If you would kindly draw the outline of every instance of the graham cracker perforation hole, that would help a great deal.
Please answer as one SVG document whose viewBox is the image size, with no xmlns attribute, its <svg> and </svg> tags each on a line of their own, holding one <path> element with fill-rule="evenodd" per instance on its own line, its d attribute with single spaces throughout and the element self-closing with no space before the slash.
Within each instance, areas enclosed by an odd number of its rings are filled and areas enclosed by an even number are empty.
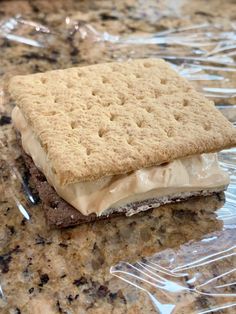
<svg viewBox="0 0 236 314">
<path fill-rule="evenodd" d="M 66 87 L 69 89 L 74 88 L 74 85 L 71 83 L 67 83 Z"/>
<path fill-rule="evenodd" d="M 111 114 L 110 119 L 110 121 L 114 121 L 116 119 L 117 115 L 113 114 Z"/>
<path fill-rule="evenodd" d="M 174 114 L 174 117 L 176 121 L 181 121 L 181 115 L 179 114 Z"/>
<path fill-rule="evenodd" d="M 143 128 L 144 126 L 144 121 L 140 120 L 141 121 L 137 121 L 136 123 L 139 128 Z"/>
<path fill-rule="evenodd" d="M 57 172 L 55 168 L 53 167 L 51 168 L 53 173 L 56 174 L 57 174 Z"/>
<path fill-rule="evenodd" d="M 211 125 L 207 124 L 203 125 L 204 130 L 206 131 L 210 131 L 211 129 Z"/>
<path fill-rule="evenodd" d="M 128 137 L 127 142 L 129 145 L 133 146 L 133 141 L 132 137 Z"/>
<path fill-rule="evenodd" d="M 126 100 L 125 96 L 123 95 L 119 95 L 118 97 L 119 101 L 118 104 L 122 106 L 125 104 Z"/>
<path fill-rule="evenodd" d="M 97 96 L 97 91 L 93 90 L 92 93 L 93 96 Z"/>
<path fill-rule="evenodd" d="M 160 91 L 156 89 L 155 91 L 154 89 L 155 98 L 159 98 L 161 95 Z"/>
<path fill-rule="evenodd" d="M 113 103 L 109 102 L 107 102 L 103 104 L 103 107 L 108 107 Z"/>
<path fill-rule="evenodd" d="M 167 80 L 165 79 L 161 79 L 160 82 L 162 85 L 166 85 L 167 84 Z"/>
<path fill-rule="evenodd" d="M 71 124 L 71 128 L 74 129 L 78 127 L 78 122 L 76 121 L 72 121 Z"/>
<path fill-rule="evenodd" d="M 86 148 L 86 154 L 87 156 L 91 155 L 92 151 L 90 150 L 92 149 Z"/>
<path fill-rule="evenodd" d="M 146 62 L 143 64 L 145 68 L 149 68 L 152 67 L 152 64 L 148 62 Z"/>
<path fill-rule="evenodd" d="M 88 103 L 87 106 L 87 110 L 89 110 L 94 106 L 90 103 Z"/>
<path fill-rule="evenodd" d="M 108 131 L 106 129 L 102 128 L 98 131 L 98 134 L 101 139 Z"/>
<path fill-rule="evenodd" d="M 143 100 L 144 99 L 144 95 L 139 95 L 135 97 L 137 98 L 135 99 L 139 100 Z"/>
<path fill-rule="evenodd" d="M 145 108 L 148 113 L 152 113 L 154 111 L 152 107 L 149 107 Z"/>
<path fill-rule="evenodd" d="M 167 136 L 170 138 L 174 136 L 175 134 L 174 135 L 174 130 L 172 129 L 170 129 L 166 131 Z"/>
<path fill-rule="evenodd" d="M 186 93 L 189 92 L 191 92 L 193 88 L 188 86 L 189 87 L 187 87 L 184 89 Z"/>
<path fill-rule="evenodd" d="M 189 105 L 189 101 L 186 99 L 184 99 L 183 102 L 183 106 L 186 107 Z"/>
<path fill-rule="evenodd" d="M 105 77 L 104 78 L 103 76 L 102 81 L 103 84 L 110 83 L 109 79 Z"/>
<path fill-rule="evenodd" d="M 40 80 L 42 84 L 45 84 L 47 81 L 47 79 L 43 77 L 40 79 Z"/>
<path fill-rule="evenodd" d="M 55 97 L 54 102 L 55 103 L 60 103 L 60 99 L 57 97 Z"/>
<path fill-rule="evenodd" d="M 128 82 L 127 85 L 127 87 L 131 89 L 133 86 L 133 84 Z"/>
<path fill-rule="evenodd" d="M 55 111 L 52 111 L 44 113 L 44 116 L 53 116 L 57 114 L 57 112 Z"/>
</svg>

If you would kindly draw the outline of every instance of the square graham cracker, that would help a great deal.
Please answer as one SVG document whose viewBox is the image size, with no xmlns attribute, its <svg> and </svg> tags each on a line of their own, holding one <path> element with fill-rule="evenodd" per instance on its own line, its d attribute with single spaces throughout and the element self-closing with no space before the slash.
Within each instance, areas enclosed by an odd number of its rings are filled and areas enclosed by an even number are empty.
<svg viewBox="0 0 236 314">
<path fill-rule="evenodd" d="M 13 77 L 9 84 L 9 91 L 17 106 L 19 107 L 48 156 L 54 172 L 60 183 L 64 185 L 76 182 L 94 180 L 104 176 L 116 175 L 159 164 L 190 155 L 214 152 L 236 145 L 236 132 L 231 124 L 215 107 L 213 103 L 197 92 L 193 88 L 185 79 L 180 77 L 165 61 L 158 59 L 144 59 L 125 62 L 101 64 L 52 71 L 30 75 Z"/>
</svg>

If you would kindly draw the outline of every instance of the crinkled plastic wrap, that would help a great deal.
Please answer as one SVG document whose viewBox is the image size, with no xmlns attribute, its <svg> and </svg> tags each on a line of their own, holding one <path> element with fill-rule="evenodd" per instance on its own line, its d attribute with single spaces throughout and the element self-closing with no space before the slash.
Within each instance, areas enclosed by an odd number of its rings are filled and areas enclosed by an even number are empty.
<svg viewBox="0 0 236 314">
<path fill-rule="evenodd" d="M 135 288 L 136 294 L 138 289 L 148 295 L 158 313 L 166 314 L 175 313 L 210 313 L 217 312 L 221 310 L 228 310 L 228 313 L 234 313 L 236 304 L 236 293 L 235 289 L 236 281 L 236 193 L 236 149 L 222 151 L 219 155 L 222 168 L 230 174 L 231 178 L 231 182 L 226 192 L 225 191 L 226 199 L 224 206 L 217 210 L 217 218 L 224 223 L 221 231 L 212 233 L 206 235 L 198 242 L 191 241 L 181 246 L 177 250 L 167 249 L 151 256 L 142 258 L 133 264 L 123 261 L 110 268 L 112 274 Z"/>
<path fill-rule="evenodd" d="M 34 47 L 44 50 L 54 45 L 55 37 L 63 46 L 69 44 L 73 41 L 73 45 L 88 51 L 88 61 L 91 54 L 96 62 L 110 61 L 111 59 L 122 60 L 141 57 L 160 57 L 166 59 L 180 74 L 194 83 L 197 89 L 216 101 L 218 107 L 232 123 L 236 124 L 236 110 L 233 104 L 236 98 L 236 89 L 233 75 L 236 71 L 236 27 L 233 23 L 226 29 L 219 25 L 201 24 L 178 29 L 171 29 L 153 34 L 142 34 L 122 36 L 117 36 L 108 32 L 99 32 L 92 25 L 79 21 L 73 21 L 69 17 L 65 19 L 65 27 L 63 33 L 18 16 L 0 21 L 0 36 L 6 40 Z M 226 201 L 215 213 L 221 227 L 216 231 L 207 233 L 197 241 L 189 240 L 178 247 L 168 248 L 150 254 L 142 252 L 133 259 L 137 262 L 129 262 L 129 255 L 111 265 L 110 272 L 116 282 L 125 281 L 125 293 L 133 295 L 146 294 L 157 313 L 167 314 L 174 313 L 210 313 L 222 310 L 231 313 L 236 312 L 236 255 L 236 149 L 231 149 L 219 153 L 221 165 L 231 176 L 231 182 L 226 193 Z M 15 205 L 26 220 L 30 220 L 31 216 L 28 204 L 36 204 L 38 198 L 31 191 L 27 183 L 22 176 L 14 161 L 13 148 L 4 138 L 0 138 L 1 149 L 4 153 L 1 157 L 1 161 L 9 175 L 12 185 L 4 186 L 4 177 L 1 178 L 1 183 L 4 187 L 4 192 L 12 199 Z M 7 303 L 8 296 L 0 285 L 0 297 L 3 303 Z M 23 187 L 25 198 L 20 197 L 20 186 Z M 95 53 L 102 50 L 103 54 Z"/>
<path fill-rule="evenodd" d="M 81 49 L 86 49 L 88 55 L 95 52 L 97 57 L 92 62 L 101 62 L 113 59 L 122 60 L 130 58 L 139 58 L 158 57 L 170 62 L 175 69 L 183 76 L 191 81 L 198 82 L 197 87 L 202 92 L 208 97 L 224 101 L 236 97 L 236 89 L 234 85 L 234 79 L 230 74 L 236 72 L 236 65 L 235 61 L 236 49 L 236 24 L 231 22 L 226 30 L 226 26 L 208 24 L 208 23 L 197 25 L 188 26 L 176 29 L 172 29 L 152 34 L 142 34 L 122 36 L 114 35 L 107 32 L 99 32 L 93 26 L 82 21 L 73 21 L 68 16 L 65 20 L 65 28 L 63 34 L 56 30 L 50 30 L 49 28 L 31 21 L 25 20 L 19 16 L 11 18 L 1 21 L 0 26 L 0 37 L 28 45 L 41 48 L 47 48 L 54 45 L 56 38 L 60 40 L 63 47 L 68 38 Z"/>
</svg>

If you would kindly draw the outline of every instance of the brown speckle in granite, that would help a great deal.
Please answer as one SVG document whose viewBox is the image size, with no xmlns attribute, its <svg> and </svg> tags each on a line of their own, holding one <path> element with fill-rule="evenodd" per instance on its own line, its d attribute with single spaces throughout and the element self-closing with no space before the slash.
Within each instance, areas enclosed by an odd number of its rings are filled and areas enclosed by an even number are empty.
<svg viewBox="0 0 236 314">
<path fill-rule="evenodd" d="M 30 276 L 30 272 L 29 267 L 33 265 L 31 261 L 32 259 L 33 258 L 29 258 L 30 262 L 28 263 L 26 267 L 23 271 L 23 276 L 25 277 L 29 277 Z"/>
<path fill-rule="evenodd" d="M 127 302 L 123 293 L 121 290 L 118 290 L 117 293 L 117 297 L 121 299 L 125 305 Z"/>
<path fill-rule="evenodd" d="M 59 243 L 59 246 L 66 249 L 68 246 L 67 244 L 63 243 Z"/>
<path fill-rule="evenodd" d="M 105 12 L 101 12 L 100 15 L 99 15 L 102 20 L 117 20 L 118 18 L 118 17 L 111 14 L 109 14 Z"/>
<path fill-rule="evenodd" d="M 0 47 L 5 48 L 3 47 L 8 47 L 8 48 L 12 46 L 13 45 L 15 45 L 13 43 L 8 40 L 4 38 L 5 39 L 1 39 Z"/>
<path fill-rule="evenodd" d="M 10 232 L 10 233 L 12 236 L 15 232 L 15 227 L 13 226 L 6 225 L 6 226 Z"/>
<path fill-rule="evenodd" d="M 46 273 L 41 275 L 40 276 L 40 284 L 39 282 L 38 286 L 42 287 L 48 283 L 49 279 L 48 273 L 47 275 Z"/>
<path fill-rule="evenodd" d="M 18 245 L 13 249 L 12 249 L 8 252 L 4 254 L 0 255 L 0 269 L 3 274 L 8 272 L 9 270 L 9 265 L 12 260 L 12 255 L 15 254 L 19 253 L 20 251 L 20 246 Z"/>
<path fill-rule="evenodd" d="M 106 286 L 102 285 L 98 288 L 97 292 L 97 296 L 100 297 L 105 297 L 109 292 L 108 288 Z"/>
<path fill-rule="evenodd" d="M 109 295 L 110 300 L 113 302 L 117 297 L 117 293 L 114 293 L 110 292 Z"/>
<path fill-rule="evenodd" d="M 26 218 L 23 218 L 21 221 L 21 226 L 25 226 L 27 221 Z"/>
<path fill-rule="evenodd" d="M 58 54 L 56 53 L 51 53 L 49 57 L 47 54 L 41 53 L 42 54 L 34 53 L 26 53 L 21 56 L 27 60 L 35 59 L 36 60 L 42 60 L 47 61 L 51 63 L 53 63 L 57 62 Z"/>
<path fill-rule="evenodd" d="M 72 295 L 70 293 L 70 295 L 66 297 L 70 305 L 72 303 L 74 299 Z"/>
<path fill-rule="evenodd" d="M 231 287 L 232 292 L 234 292 L 235 294 L 236 290 L 236 284 L 232 284 Z"/>
<path fill-rule="evenodd" d="M 104 258 L 100 256 L 99 255 L 96 259 L 92 259 L 91 264 L 94 271 L 95 271 L 102 267 L 102 266 L 104 262 Z"/>
<path fill-rule="evenodd" d="M 4 216 L 7 216 L 8 211 L 9 212 L 11 208 L 9 207 L 7 207 L 4 213 Z"/>
<path fill-rule="evenodd" d="M 140 230 L 140 235 L 143 241 L 147 241 L 151 238 L 152 234 L 152 233 L 149 227 L 147 226 L 143 228 Z"/>
<path fill-rule="evenodd" d="M 0 126 L 7 125 L 5 124 L 10 124 L 11 122 L 11 117 L 9 116 L 2 115 L 0 118 Z"/>
<path fill-rule="evenodd" d="M 77 286 L 78 288 L 78 286 L 87 284 L 88 282 L 86 278 L 82 276 L 83 277 L 81 277 L 78 279 L 74 280 L 73 284 Z"/>
<path fill-rule="evenodd" d="M 199 297 L 201 296 L 197 297 L 196 299 L 196 302 L 198 307 L 202 310 L 203 309 L 208 309 L 210 305 L 208 298 L 204 296 Z"/>
<path fill-rule="evenodd" d="M 66 314 L 68 314 L 62 307 L 59 300 L 57 300 L 56 305 L 57 308 L 59 313 Z"/>
<path fill-rule="evenodd" d="M 35 244 L 38 245 L 46 245 L 44 244 L 50 245 L 52 242 L 50 240 L 46 239 L 42 236 L 38 234 L 37 235 L 35 239 Z"/>
</svg>

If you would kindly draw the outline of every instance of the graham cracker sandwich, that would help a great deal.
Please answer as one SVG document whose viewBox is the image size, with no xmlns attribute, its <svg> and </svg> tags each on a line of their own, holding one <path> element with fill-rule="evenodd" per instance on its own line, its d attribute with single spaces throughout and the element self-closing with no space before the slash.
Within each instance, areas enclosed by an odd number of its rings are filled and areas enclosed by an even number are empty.
<svg viewBox="0 0 236 314">
<path fill-rule="evenodd" d="M 48 223 L 55 226 L 64 227 L 122 214 L 129 216 L 168 203 L 183 200 L 193 196 L 208 195 L 222 191 L 229 185 L 229 175 L 221 170 L 217 158 L 217 151 L 236 145 L 236 132 L 232 125 L 215 107 L 213 103 L 197 92 L 164 61 L 159 59 L 144 59 L 131 61 L 92 65 L 29 75 L 13 77 L 9 84 L 9 91 L 16 105 L 12 113 L 13 123 L 20 134 L 26 164 L 31 174 L 33 185 L 37 190 L 42 201 Z"/>
</svg>

